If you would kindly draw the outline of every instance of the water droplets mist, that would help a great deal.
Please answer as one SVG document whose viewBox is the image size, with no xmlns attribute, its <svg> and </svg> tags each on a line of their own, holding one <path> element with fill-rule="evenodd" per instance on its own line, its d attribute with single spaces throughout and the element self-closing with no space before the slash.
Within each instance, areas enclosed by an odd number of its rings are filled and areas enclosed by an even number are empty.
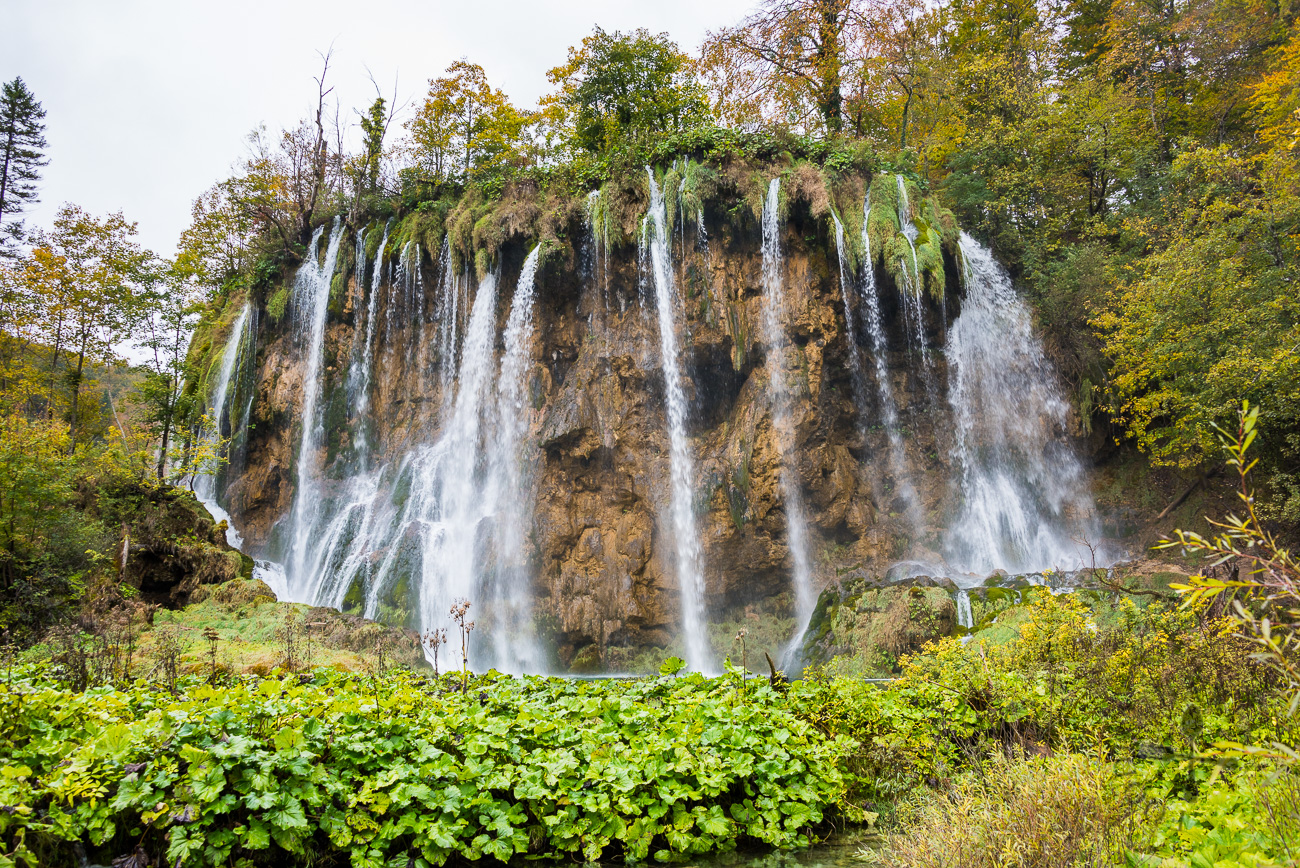
<svg viewBox="0 0 1300 868">
<path fill-rule="evenodd" d="M 682 630 L 687 664 L 698 672 L 713 668 L 705 626 L 702 556 L 694 512 L 692 490 L 694 476 L 692 455 L 685 431 L 687 406 L 683 387 L 676 332 L 677 295 L 673 275 L 665 205 L 661 191 L 651 171 L 647 169 L 651 193 L 650 212 L 644 232 L 648 236 L 649 262 L 652 270 L 660 340 L 659 359 L 664 379 L 669 440 L 671 517 L 682 612 Z"/>
</svg>

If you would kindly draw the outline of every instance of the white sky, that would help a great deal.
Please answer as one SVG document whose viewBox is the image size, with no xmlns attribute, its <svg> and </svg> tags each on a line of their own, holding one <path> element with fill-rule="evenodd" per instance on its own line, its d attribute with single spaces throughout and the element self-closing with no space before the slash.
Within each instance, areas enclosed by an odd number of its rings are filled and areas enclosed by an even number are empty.
<svg viewBox="0 0 1300 868">
<path fill-rule="evenodd" d="M 399 100 L 419 101 L 431 79 L 462 56 L 484 67 L 492 84 L 504 90 L 516 105 L 528 107 L 550 89 L 544 75 L 597 24 L 608 30 L 646 29 L 668 32 L 686 51 L 696 50 L 706 30 L 737 21 L 755 0 L 575 0 L 549 3 L 525 0 L 374 0 L 370 3 L 207 0 L 0 0 L 4 48 L 0 55 L 0 81 L 20 75 L 46 109 L 49 166 L 44 171 L 40 204 L 28 210 L 27 225 L 48 225 L 60 203 L 71 200 L 96 215 L 119 210 L 139 224 L 141 243 L 161 254 L 172 255 L 179 234 L 188 224 L 190 203 L 245 154 L 244 135 L 261 122 L 273 131 L 292 125 L 313 107 L 320 52 L 335 46 L 330 77 L 345 118 L 374 99 L 367 68 L 389 95 L 397 75 Z"/>
</svg>

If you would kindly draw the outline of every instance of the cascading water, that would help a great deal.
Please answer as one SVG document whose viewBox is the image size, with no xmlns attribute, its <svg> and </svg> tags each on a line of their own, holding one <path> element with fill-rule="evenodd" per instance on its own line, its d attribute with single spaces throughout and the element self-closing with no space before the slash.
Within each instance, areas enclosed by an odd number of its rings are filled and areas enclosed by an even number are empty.
<svg viewBox="0 0 1300 868">
<path fill-rule="evenodd" d="M 524 545 L 530 520 L 528 482 L 523 470 L 531 410 L 526 383 L 533 343 L 533 310 L 539 250 L 526 260 L 506 324 L 499 377 L 495 365 L 497 279 L 490 274 L 479 287 L 459 352 L 441 360 L 445 378 L 454 391 L 434 440 L 417 445 L 394 462 L 371 469 L 355 465 L 332 500 L 313 490 L 320 503 L 310 516 L 311 547 L 292 561 L 288 576 L 288 597 L 341 609 L 355 589 L 365 617 L 379 617 L 401 587 L 397 608 L 415 605 L 410 623 L 423 631 L 450 625 L 449 610 L 455 599 L 470 599 L 478 626 L 470 656 L 475 665 L 490 665 L 507 672 L 540 671 L 544 663 L 532 630 L 531 578 Z M 410 245 L 393 276 L 404 298 L 423 291 Z M 460 290 L 446 265 L 439 307 L 454 320 Z"/>
<path fill-rule="evenodd" d="M 418 242 L 409 239 L 402 247 L 393 281 L 400 287 L 403 305 L 408 323 L 408 335 L 405 355 L 409 370 L 414 370 L 417 391 L 422 391 L 423 381 L 423 370 L 418 365 L 419 352 L 423 343 L 423 303 L 421 261 L 421 251 Z"/>
<path fill-rule="evenodd" d="M 1091 536 L 1093 507 L 1079 462 L 1064 440 L 1068 408 L 1057 387 L 1055 376 L 1032 329 L 1029 313 L 991 253 L 963 232 L 960 241 L 964 272 L 965 296 L 960 315 L 951 327 L 946 349 L 950 367 L 949 401 L 955 421 L 961 504 L 946 546 L 949 564 L 980 579 L 997 569 L 1023 573 L 1051 568 L 1072 569 L 1085 566 L 1086 548 L 1081 541 Z"/>
<path fill-rule="evenodd" d="M 652 172 L 647 168 L 651 192 L 650 223 L 647 230 L 660 338 L 660 363 L 665 382 L 666 408 L 670 446 L 671 514 L 681 599 L 683 635 L 687 665 L 697 671 L 705 671 L 711 664 L 704 612 L 705 588 L 701 565 L 702 557 L 693 506 L 692 488 L 694 476 L 692 456 L 685 429 L 687 407 L 683 389 L 676 333 L 676 311 L 677 299 L 667 235 L 667 223 L 664 200 Z"/>
<path fill-rule="evenodd" d="M 322 361 L 331 282 L 335 268 L 343 227 L 341 219 L 336 218 L 330 234 L 324 262 L 319 259 L 320 240 L 324 227 L 318 228 L 313 236 L 308 257 L 298 270 L 293 293 L 293 316 L 299 342 L 305 344 L 307 355 L 302 382 L 301 438 L 297 464 L 297 483 L 290 526 L 290 550 L 286 573 L 290 588 L 314 581 L 308 573 L 308 550 L 321 499 L 318 488 L 318 450 L 324 431 L 318 408 L 322 376 Z M 315 599 L 314 592 L 300 596 L 305 599 Z"/>
<path fill-rule="evenodd" d="M 862 268 L 860 317 L 870 340 L 874 365 L 880 420 L 889 442 L 889 461 L 895 484 L 895 490 L 903 499 L 913 528 L 919 530 L 922 525 L 919 500 L 907 467 L 898 418 L 898 413 L 889 376 L 887 354 L 888 346 L 882 319 L 869 232 L 868 228 L 871 208 L 869 192 L 864 202 L 864 215 L 862 233 L 864 260 Z"/>
<path fill-rule="evenodd" d="M 453 266 L 449 241 L 444 238 L 439 258 L 440 279 L 437 300 L 439 385 L 443 401 L 443 415 L 449 414 L 454 392 L 457 367 L 460 335 L 461 298 L 462 286 Z"/>
<path fill-rule="evenodd" d="M 843 304 L 846 329 L 846 340 L 849 358 L 851 376 L 857 404 L 859 408 L 865 405 L 865 394 L 864 373 L 858 342 L 858 333 L 853 314 L 853 306 L 850 296 L 851 282 L 845 256 L 845 234 L 843 225 L 838 216 L 832 212 L 838 260 L 840 289 Z"/>
<path fill-rule="evenodd" d="M 204 433 L 209 449 L 220 442 L 231 383 L 237 367 L 246 326 L 249 320 L 251 305 L 246 301 L 234 323 L 222 352 L 221 363 L 210 409 L 213 426 L 212 430 Z M 210 473 L 199 476 L 194 483 L 194 493 L 215 520 L 227 522 L 226 538 L 228 543 L 238 549 L 242 544 L 242 538 L 234 526 L 231 516 L 217 501 L 217 474 Z M 232 417 L 229 427 L 234 428 Z"/>
<path fill-rule="evenodd" d="M 955 597 L 955 605 L 958 625 L 968 630 L 974 627 L 973 614 L 968 589 L 958 587 Z"/>
<path fill-rule="evenodd" d="M 489 572 L 486 600 L 494 629 L 495 667 L 504 671 L 538 671 L 543 659 L 533 630 L 531 577 L 526 560 L 525 537 L 529 524 L 527 467 L 530 463 L 524 453 L 531 415 L 527 379 L 533 341 L 536 277 L 541 247 L 534 248 L 524 262 L 503 335 L 504 350 L 497 386 L 495 437 L 491 447 L 491 487 L 497 511 L 495 522 L 495 568 Z"/>
<path fill-rule="evenodd" d="M 477 626 L 471 644 L 472 665 L 516 672 L 542 672 L 545 660 L 535 633 L 530 539 L 535 469 L 551 459 L 533 437 L 548 429 L 533 396 L 564 377 L 565 361 L 542 370 L 533 354 L 549 335 L 537 336 L 538 249 L 528 255 L 507 309 L 507 287 L 491 274 L 476 287 L 470 268 L 457 272 L 446 240 L 435 262 L 411 240 L 385 262 L 389 226 L 359 240 L 351 338 L 342 350 L 348 371 L 324 370 L 327 308 L 342 228 L 336 221 L 332 231 L 318 230 L 294 284 L 292 312 L 302 378 L 302 438 L 296 449 L 297 495 L 270 545 L 286 553 L 286 574 L 260 573 L 284 598 L 338 607 L 425 630 L 449 627 L 452 600 L 468 597 Z M 945 339 L 947 402 L 935 398 L 905 419 L 927 412 L 945 417 L 934 428 L 942 451 L 954 431 L 951 530 L 941 557 L 920 545 L 908 556 L 926 559 L 902 572 L 954 578 L 958 620 L 971 627 L 972 586 L 996 569 L 1020 572 L 1079 566 L 1085 553 L 1070 537 L 1086 538 L 1091 507 L 1079 465 L 1064 443 L 1066 409 L 1023 306 L 989 253 L 964 235 L 960 243 L 966 301 Z M 655 536 L 658 558 L 675 556 L 685 657 L 693 670 L 715 666 L 709 645 L 701 533 L 695 507 L 696 472 L 714 472 L 688 435 L 690 391 L 683 342 L 687 317 L 675 268 L 710 256 L 702 214 L 678 205 L 680 258 L 674 261 L 665 197 L 648 169 L 651 200 L 638 251 L 645 328 L 659 330 L 659 340 L 627 345 L 639 364 L 662 370 L 668 446 L 667 490 L 646 499 L 669 503 Z M 908 349 L 913 377 L 930 360 L 917 255 L 929 256 L 899 178 L 899 224 L 914 253 L 902 249 L 897 325 L 893 298 L 881 301 L 867 228 L 872 203 L 864 202 L 863 267 L 855 269 L 840 219 L 833 221 L 855 403 L 889 441 L 876 460 L 894 479 L 893 512 L 905 505 L 914 530 L 924 530 L 917 491 L 923 463 L 909 465 L 895 386 Z M 777 475 L 800 636 L 816 602 L 806 507 L 799 475 L 795 421 L 803 386 L 803 361 L 792 341 L 779 210 L 780 179 L 771 180 L 762 214 L 762 302 L 758 327 L 766 374 Z M 219 365 L 213 409 L 222 418 L 245 400 L 237 351 L 255 312 L 246 308 L 236 321 Z M 596 196 L 588 198 L 593 267 L 581 271 L 594 284 L 582 303 L 597 305 L 600 283 L 608 306 L 611 268 L 607 213 Z M 349 429 L 330 432 L 331 465 L 323 468 L 325 421 L 346 406 Z M 598 339 L 616 318 L 595 317 L 588 324 Z M 390 402 L 403 408 L 391 425 L 382 417 Z M 368 261 L 364 251 L 382 233 L 381 251 Z M 684 219 L 696 218 L 694 245 Z"/>
<path fill-rule="evenodd" d="M 370 448 L 367 412 L 374 358 L 375 324 L 383 258 L 388 236 L 388 227 L 386 224 L 374 261 L 370 291 L 367 298 L 365 340 L 349 378 L 348 388 L 353 418 L 356 422 L 356 450 L 358 458 L 358 465 L 363 471 L 367 468 Z M 364 244 L 358 241 L 357 291 L 361 291 L 365 270 Z"/>
<path fill-rule="evenodd" d="M 762 271 L 764 298 L 762 325 L 766 351 L 766 365 L 772 400 L 772 425 L 781 461 L 779 479 L 787 523 L 787 543 L 793 564 L 792 582 L 795 600 L 796 631 L 784 655 L 788 660 L 797 647 L 816 604 L 807 538 L 807 527 L 800 484 L 794 464 L 795 441 L 789 380 L 798 375 L 799 364 L 790 358 L 786 338 L 786 318 L 779 213 L 779 178 L 772 178 L 764 204 L 762 223 Z"/>
<path fill-rule="evenodd" d="M 900 282 L 899 289 L 903 304 L 904 315 L 908 325 L 908 340 L 913 349 L 920 354 L 922 365 L 922 376 L 929 394 L 933 397 L 935 389 L 930 356 L 925 334 L 923 287 L 915 244 L 919 231 L 912 218 L 910 201 L 903 177 L 899 174 L 896 178 L 898 193 L 898 216 L 901 232 L 909 244 L 912 259 L 910 269 L 906 262 L 900 262 Z"/>
</svg>

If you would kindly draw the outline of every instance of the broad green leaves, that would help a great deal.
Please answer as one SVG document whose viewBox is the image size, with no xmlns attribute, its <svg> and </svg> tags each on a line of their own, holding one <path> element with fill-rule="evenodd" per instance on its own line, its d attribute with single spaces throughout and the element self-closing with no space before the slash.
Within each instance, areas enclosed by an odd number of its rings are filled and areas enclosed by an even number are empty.
<svg viewBox="0 0 1300 868">
<path fill-rule="evenodd" d="M 101 850 L 104 862 L 143 838 L 148 852 L 165 853 L 169 864 L 204 865 L 236 863 L 268 849 L 284 865 L 326 845 L 351 865 L 403 864 L 417 852 L 425 864 L 440 865 L 452 858 L 506 862 L 520 855 L 583 859 L 669 859 L 734 847 L 743 840 L 786 848 L 807 843 L 807 830 L 838 808 L 845 790 L 839 767 L 851 743 L 822 735 L 765 684 L 749 691 L 738 706 L 733 680 L 665 677 L 622 683 L 484 677 L 467 695 L 414 675 L 396 675 L 376 689 L 372 681 L 321 672 L 307 685 L 296 679 L 246 679 L 219 690 L 196 682 L 170 703 L 142 684 L 129 690 L 76 693 L 45 687 L 39 670 L 7 688 L 20 711 L 19 724 L 1 743 L 11 764 L 0 769 L 0 802 L 16 809 L 0 813 L 0 851 L 11 852 L 22 837 L 50 852 L 70 852 L 74 842 Z"/>
</svg>

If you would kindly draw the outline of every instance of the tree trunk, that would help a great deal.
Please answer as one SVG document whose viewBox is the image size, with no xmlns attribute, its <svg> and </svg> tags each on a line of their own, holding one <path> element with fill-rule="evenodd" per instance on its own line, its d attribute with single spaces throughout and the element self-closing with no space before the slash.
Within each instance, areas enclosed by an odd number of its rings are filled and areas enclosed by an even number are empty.
<svg viewBox="0 0 1300 868">
<path fill-rule="evenodd" d="M 823 0 L 819 24 L 817 59 L 820 82 L 818 100 L 828 131 L 838 134 L 842 129 L 842 106 L 840 40 L 842 26 L 839 15 L 839 3 L 832 0 Z"/>
<path fill-rule="evenodd" d="M 70 438 L 71 442 L 69 454 L 75 454 L 77 442 L 77 429 L 80 386 L 84 368 L 85 352 L 85 343 L 83 340 L 78 356 L 78 362 L 73 387 L 70 415 Z"/>
<path fill-rule="evenodd" d="M 49 389 L 47 399 L 47 418 L 53 420 L 54 398 L 56 390 L 56 377 L 58 361 L 62 350 L 61 341 L 62 336 L 63 314 L 60 313 L 56 322 L 55 333 L 55 339 L 53 343 L 49 371 Z"/>
<path fill-rule="evenodd" d="M 164 481 L 165 473 L 166 459 L 170 436 L 170 417 L 164 423 L 161 439 L 161 444 L 157 467 L 157 477 L 160 482 Z"/>
<path fill-rule="evenodd" d="M 15 135 L 15 130 L 9 130 L 6 140 L 3 171 L 0 174 L 0 224 L 2 226 L 8 188 L 8 175 L 14 144 L 13 140 Z"/>
</svg>

